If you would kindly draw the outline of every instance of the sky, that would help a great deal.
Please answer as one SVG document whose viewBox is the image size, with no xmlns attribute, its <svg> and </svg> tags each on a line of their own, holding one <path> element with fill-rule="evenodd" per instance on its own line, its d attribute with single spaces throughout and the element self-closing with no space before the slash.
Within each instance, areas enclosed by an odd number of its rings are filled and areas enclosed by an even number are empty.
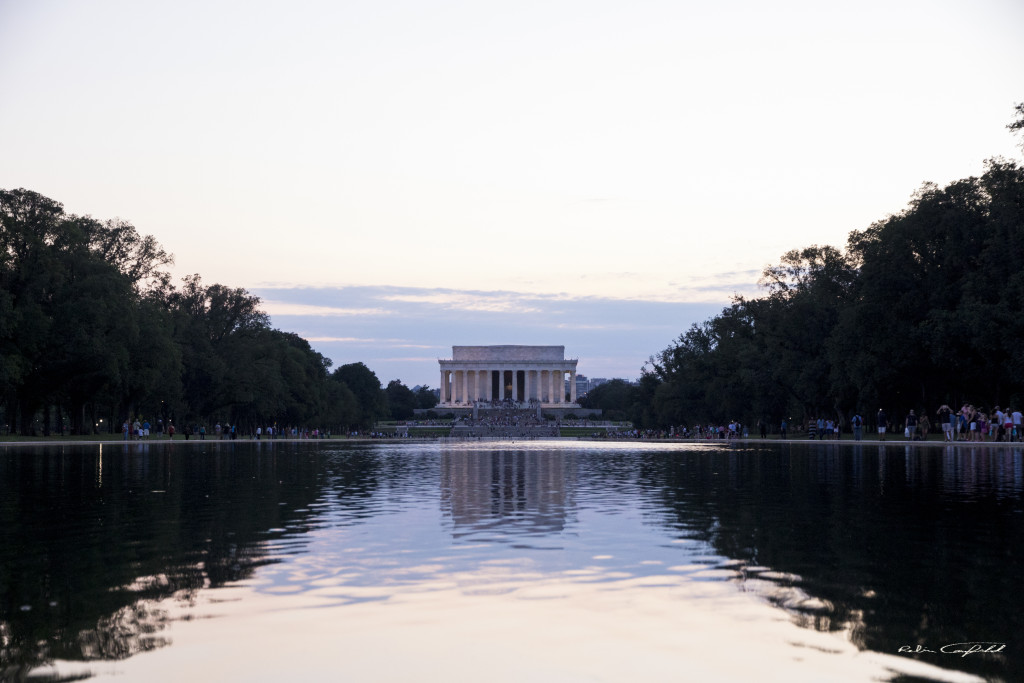
<svg viewBox="0 0 1024 683">
<path fill-rule="evenodd" d="M 718 1 L 291 1 L 233 0 L 193 2 L 0 0 L 0 188 L 25 187 L 60 201 L 70 213 L 128 220 L 175 255 L 174 273 L 245 289 L 260 297 L 276 328 L 298 333 L 337 364 L 363 361 L 383 380 L 437 386 L 439 358 L 449 358 L 453 344 L 563 344 L 583 375 L 634 378 L 650 356 L 740 295 L 757 295 L 759 273 L 788 250 L 816 244 L 844 245 L 849 233 L 902 210 L 917 187 L 980 174 L 988 157 L 1021 158 L 1017 140 L 1006 130 L 1016 102 L 1024 101 L 1024 3 L 1014 0 Z"/>
</svg>

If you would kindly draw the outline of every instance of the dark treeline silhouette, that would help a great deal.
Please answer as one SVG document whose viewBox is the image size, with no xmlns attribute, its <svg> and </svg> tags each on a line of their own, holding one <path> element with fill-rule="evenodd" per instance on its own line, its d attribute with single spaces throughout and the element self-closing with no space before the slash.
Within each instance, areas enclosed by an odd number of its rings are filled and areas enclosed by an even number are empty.
<svg viewBox="0 0 1024 683">
<path fill-rule="evenodd" d="M 165 268 L 173 261 L 152 236 L 141 236 L 130 223 L 67 214 L 60 203 L 30 190 L 0 190 L 0 430 L 25 434 L 119 432 L 124 421 L 139 417 L 157 425 L 176 424 L 179 434 L 189 425 L 232 424 L 247 434 L 259 424 L 341 430 L 369 428 L 377 420 L 389 416 L 388 396 L 375 375 L 362 362 L 344 365 L 329 373 L 331 362 L 297 335 L 271 328 L 258 298 L 241 289 L 204 284 L 199 275 L 189 276 L 176 288 Z M 409 389 L 400 384 L 390 391 L 405 415 Z"/>
<path fill-rule="evenodd" d="M 987 161 L 983 175 L 955 181 L 944 187 L 925 183 L 904 211 L 850 234 L 845 249 L 815 245 L 785 253 L 779 264 L 767 267 L 759 283 L 765 294 L 755 298 L 738 297 L 718 315 L 692 327 L 649 360 L 638 385 L 600 387 L 587 398 L 589 406 L 620 411 L 639 427 L 655 429 L 737 419 L 752 427 L 762 419 L 776 432 L 783 418 L 797 422 L 816 417 L 832 418 L 847 426 L 856 412 L 872 423 L 880 407 L 902 432 L 903 417 L 912 409 L 932 416 L 944 402 L 957 409 L 965 402 L 989 410 L 1011 404 L 1019 408 L 1024 398 L 1024 170 L 1015 162 L 997 158 Z M 1017 105 L 1019 120 L 1010 130 L 1024 130 L 1024 105 Z"/>
</svg>

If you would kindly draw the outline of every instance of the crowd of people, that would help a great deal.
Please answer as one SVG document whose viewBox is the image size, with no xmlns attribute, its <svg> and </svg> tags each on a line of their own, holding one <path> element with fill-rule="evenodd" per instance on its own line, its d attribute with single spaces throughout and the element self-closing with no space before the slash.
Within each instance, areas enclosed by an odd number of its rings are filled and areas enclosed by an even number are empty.
<svg viewBox="0 0 1024 683">
<path fill-rule="evenodd" d="M 991 412 L 977 408 L 970 404 L 965 404 L 958 410 L 954 410 L 944 403 L 935 413 L 942 430 L 945 441 L 996 442 L 1020 442 L 1022 438 L 1022 425 L 1024 417 L 1018 407 L 1010 407 L 1004 411 L 997 405 Z M 905 421 L 905 437 L 914 438 L 927 438 L 930 427 L 926 414 L 915 420 L 914 410 L 910 412 Z"/>
<path fill-rule="evenodd" d="M 893 420 L 882 408 L 874 415 L 874 425 L 878 440 L 883 441 L 890 435 L 907 440 L 926 440 L 935 429 L 941 429 L 945 442 L 1024 442 L 1024 417 L 1018 407 L 1001 408 L 997 405 L 990 411 L 966 403 L 956 410 L 944 403 L 934 412 L 934 420 L 924 411 L 911 410 L 902 420 Z M 453 434 L 473 437 L 558 435 L 559 423 L 544 419 L 535 409 L 507 401 L 495 402 L 492 409 L 475 417 L 465 416 L 453 420 L 427 420 L 426 424 L 453 427 Z M 218 423 L 209 430 L 203 423 L 187 424 L 180 433 L 186 441 L 194 437 L 204 441 L 208 435 L 217 440 L 252 439 L 330 439 L 330 431 L 312 428 L 261 426 L 244 430 L 238 425 Z M 723 424 L 695 425 L 692 430 L 685 426 L 666 430 L 608 429 L 596 431 L 594 436 L 629 439 L 674 438 L 709 440 L 725 440 L 750 437 L 748 427 L 736 420 Z M 857 412 L 846 425 L 833 418 L 817 417 L 791 426 L 785 418 L 779 425 L 778 432 L 781 439 L 793 437 L 821 440 L 840 439 L 843 431 L 850 431 L 854 440 L 862 440 L 867 420 Z M 138 416 L 133 421 L 125 420 L 122 426 L 124 440 L 146 440 L 152 437 L 174 439 L 177 431 L 173 423 L 159 419 L 153 422 Z M 764 420 L 759 420 L 756 426 L 761 438 L 768 438 L 769 426 Z M 361 435 L 370 438 L 387 438 L 396 434 L 372 431 Z M 360 437 L 360 432 L 350 432 L 349 437 Z M 409 436 L 407 429 L 401 436 Z M 412 424 L 424 424 L 423 420 Z M 583 421 L 589 427 L 591 421 Z"/>
<path fill-rule="evenodd" d="M 957 411 L 944 404 L 935 411 L 935 423 L 941 431 L 945 442 L 1024 442 L 1024 416 L 1018 408 L 1012 407 L 1003 411 L 998 405 L 990 412 L 966 403 Z M 913 409 L 901 420 L 893 421 L 883 408 L 876 413 L 874 424 L 879 440 L 884 441 L 888 435 L 916 441 L 926 440 L 934 430 L 932 419 L 924 412 L 919 414 Z M 821 440 L 840 439 L 845 426 L 838 420 L 818 416 L 791 427 L 787 420 L 782 420 L 779 427 L 780 438 L 787 439 L 793 431 L 795 437 Z M 683 426 L 671 436 L 705 439 L 721 439 L 748 438 L 748 430 L 736 420 L 724 425 L 697 425 L 692 434 Z M 862 440 L 867 420 L 857 412 L 850 420 L 848 426 L 854 440 Z M 760 420 L 757 425 L 761 438 L 767 438 L 769 430 L 766 421 Z"/>
<path fill-rule="evenodd" d="M 497 410 L 492 410 L 485 413 L 479 413 L 477 417 L 465 416 L 458 418 L 453 425 L 452 436 L 485 437 L 497 437 L 558 436 L 558 423 L 551 423 L 538 415 L 535 408 L 522 408 L 520 404 L 510 402 L 496 403 Z"/>
<path fill-rule="evenodd" d="M 307 428 L 291 427 L 283 428 L 272 425 L 266 427 L 257 426 L 247 432 L 237 424 L 222 424 L 218 422 L 209 431 L 204 423 L 188 423 L 180 433 L 186 441 L 194 437 L 205 441 L 209 433 L 215 440 L 234 440 L 240 438 L 250 438 L 256 440 L 281 438 L 300 439 L 311 439 L 330 438 L 330 431 L 317 428 Z M 125 420 L 122 426 L 123 440 L 148 440 L 152 437 L 174 439 L 177 432 L 175 425 L 170 421 L 165 425 L 162 419 L 158 419 L 155 424 L 141 417 L 137 417 L 133 421 Z"/>
</svg>

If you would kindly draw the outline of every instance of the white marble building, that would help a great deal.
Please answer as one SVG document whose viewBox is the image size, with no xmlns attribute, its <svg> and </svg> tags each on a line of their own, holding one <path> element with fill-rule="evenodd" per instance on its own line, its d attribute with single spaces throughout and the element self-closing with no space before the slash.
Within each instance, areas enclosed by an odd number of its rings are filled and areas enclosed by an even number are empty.
<svg viewBox="0 0 1024 683">
<path fill-rule="evenodd" d="M 543 406 L 570 408 L 576 407 L 576 373 L 577 359 L 564 359 L 564 346 L 499 345 L 495 346 L 452 346 L 452 359 L 440 359 L 440 407 L 469 407 L 476 403 L 509 400 L 523 404 L 539 403 Z M 566 395 L 566 378 L 570 394 Z"/>
</svg>

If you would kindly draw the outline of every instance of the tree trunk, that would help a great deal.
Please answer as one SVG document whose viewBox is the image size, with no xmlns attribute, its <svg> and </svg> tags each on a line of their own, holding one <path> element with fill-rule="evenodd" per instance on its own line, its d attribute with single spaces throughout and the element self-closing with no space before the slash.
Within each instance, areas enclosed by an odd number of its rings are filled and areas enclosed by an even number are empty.
<svg viewBox="0 0 1024 683">
<path fill-rule="evenodd" d="M 35 436 L 33 423 L 34 413 L 34 406 L 32 406 L 24 399 L 19 402 L 19 433 L 24 436 Z"/>
</svg>

